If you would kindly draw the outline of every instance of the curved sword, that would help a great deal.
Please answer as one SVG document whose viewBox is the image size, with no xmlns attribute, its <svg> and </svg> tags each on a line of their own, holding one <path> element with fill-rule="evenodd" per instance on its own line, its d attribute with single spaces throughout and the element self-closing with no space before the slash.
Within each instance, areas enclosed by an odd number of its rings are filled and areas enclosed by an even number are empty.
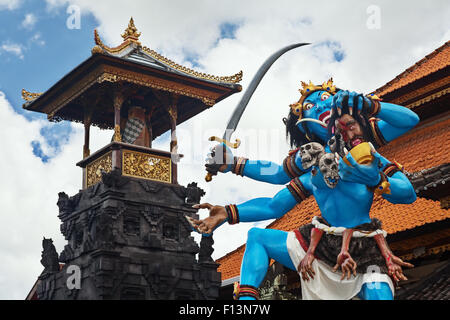
<svg viewBox="0 0 450 320">
<path fill-rule="evenodd" d="M 280 56 L 289 51 L 295 48 L 311 44 L 309 43 L 297 43 L 285 47 L 272 54 L 261 66 L 253 78 L 237 106 L 235 108 L 228 123 L 224 134 L 222 140 L 218 137 L 210 137 L 209 140 L 212 141 L 218 141 L 224 143 L 229 146 L 236 148 L 240 145 L 240 140 L 236 139 L 236 142 L 234 143 L 229 142 L 232 134 L 233 134 L 249 101 L 259 84 L 262 79 L 271 66 Z M 211 181 L 212 175 L 209 171 L 205 179 L 207 182 Z"/>
</svg>

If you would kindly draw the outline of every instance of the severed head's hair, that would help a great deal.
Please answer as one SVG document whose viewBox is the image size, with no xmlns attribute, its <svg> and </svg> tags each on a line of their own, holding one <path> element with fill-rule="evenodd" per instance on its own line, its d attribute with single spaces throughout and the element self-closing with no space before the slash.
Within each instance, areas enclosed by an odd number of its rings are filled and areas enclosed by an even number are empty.
<svg viewBox="0 0 450 320">
<path fill-rule="evenodd" d="M 371 110 L 368 105 L 367 100 L 364 100 L 364 106 L 360 112 L 357 107 L 351 108 L 348 105 L 348 97 L 345 97 L 343 101 L 340 116 L 334 107 L 328 125 L 328 130 L 330 137 L 334 136 L 340 132 L 336 126 L 337 121 L 345 114 L 351 115 L 360 126 L 362 130 L 364 139 L 368 142 L 370 142 L 376 147 L 378 147 L 374 136 L 370 126 L 369 119 L 370 117 L 367 110 Z M 355 96 L 354 106 L 358 105 L 357 104 L 357 100 L 361 97 L 365 98 L 362 94 L 358 94 L 360 95 Z M 341 139 L 336 139 L 338 145 L 336 147 L 338 151 L 340 148 L 339 142 L 340 144 Z"/>
</svg>

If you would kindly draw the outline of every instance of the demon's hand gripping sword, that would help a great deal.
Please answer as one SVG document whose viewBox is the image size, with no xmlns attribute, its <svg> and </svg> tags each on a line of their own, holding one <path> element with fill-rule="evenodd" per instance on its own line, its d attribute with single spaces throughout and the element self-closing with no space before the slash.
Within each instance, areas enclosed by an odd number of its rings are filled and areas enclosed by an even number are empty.
<svg viewBox="0 0 450 320">
<path fill-rule="evenodd" d="M 261 66 L 253 78 L 246 90 L 240 101 L 235 108 L 233 112 L 229 121 L 222 139 L 218 137 L 214 136 L 209 138 L 210 141 L 217 141 L 223 143 L 228 146 L 233 148 L 237 148 L 240 144 L 240 140 L 237 138 L 235 143 L 231 143 L 230 140 L 231 136 L 236 129 L 242 115 L 249 101 L 257 87 L 267 71 L 276 60 L 282 55 L 288 51 L 301 46 L 307 45 L 310 43 L 297 43 L 285 47 L 279 50 L 270 56 Z M 212 180 L 212 176 L 217 174 L 218 169 L 213 171 L 212 168 L 209 168 L 205 180 L 208 182 Z"/>
</svg>

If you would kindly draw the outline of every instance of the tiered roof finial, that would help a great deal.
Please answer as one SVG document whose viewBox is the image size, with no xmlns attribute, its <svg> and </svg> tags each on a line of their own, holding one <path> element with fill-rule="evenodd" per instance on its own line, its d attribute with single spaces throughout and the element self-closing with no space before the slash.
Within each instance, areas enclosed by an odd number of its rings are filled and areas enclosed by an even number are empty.
<svg viewBox="0 0 450 320">
<path fill-rule="evenodd" d="M 131 17 L 127 28 L 122 35 L 121 35 L 124 40 L 125 41 L 129 39 L 135 42 L 139 42 L 138 40 L 141 34 L 142 33 L 138 32 L 136 27 L 135 27 L 133 18 Z"/>
<path fill-rule="evenodd" d="M 131 16 L 128 26 L 122 34 L 123 41 L 119 46 L 113 47 L 109 47 L 103 43 L 96 29 L 94 32 L 94 37 L 96 45 L 91 50 L 92 54 L 103 54 L 112 55 L 123 58 L 127 54 L 130 52 L 130 48 L 140 50 L 142 54 L 163 64 L 174 70 L 178 71 L 197 78 L 223 83 L 239 83 L 242 79 L 243 74 L 242 71 L 231 76 L 220 77 L 198 72 L 186 67 L 180 65 L 161 55 L 155 51 L 141 45 L 139 38 L 141 34 L 135 26 L 133 18 Z"/>
</svg>

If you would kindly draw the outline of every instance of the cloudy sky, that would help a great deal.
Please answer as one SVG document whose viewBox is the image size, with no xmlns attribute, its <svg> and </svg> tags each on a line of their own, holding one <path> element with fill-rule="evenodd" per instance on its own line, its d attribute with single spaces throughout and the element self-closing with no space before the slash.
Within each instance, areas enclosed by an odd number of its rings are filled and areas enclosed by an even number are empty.
<svg viewBox="0 0 450 320">
<path fill-rule="evenodd" d="M 81 169 L 75 166 L 82 156 L 83 135 L 81 126 L 68 123 L 48 123 L 46 117 L 22 110 L 21 88 L 36 92 L 43 92 L 88 57 L 94 44 L 93 31 L 97 29 L 105 43 L 113 47 L 121 43 L 121 35 L 132 15 L 142 35 L 140 39 L 143 44 L 178 63 L 202 72 L 220 76 L 232 75 L 242 70 L 244 90 L 258 68 L 271 53 L 288 44 L 299 42 L 312 42 L 310 46 L 297 49 L 286 54 L 274 64 L 259 86 L 245 112 L 235 136 L 242 140 L 242 146 L 234 153 L 253 159 L 269 160 L 280 163 L 289 149 L 285 139 L 281 118 L 287 114 L 289 104 L 298 100 L 300 81 L 323 82 L 332 76 L 339 87 L 367 93 L 382 85 L 450 39 L 450 5 L 447 0 L 419 1 L 298 1 L 234 0 L 222 1 L 204 0 L 98 1 L 76 0 L 0 0 L 0 131 L 2 135 L 0 165 L 2 172 L 0 183 L 0 299 L 24 299 L 42 269 L 40 262 L 42 236 L 53 238 L 58 251 L 62 251 L 65 241 L 59 231 L 57 195 L 61 190 L 72 196 L 81 188 Z M 203 166 L 207 151 L 213 145 L 206 139 L 212 135 L 221 135 L 241 93 L 233 96 L 178 127 L 179 149 L 185 156 L 180 164 L 179 179 L 183 185 L 196 180 L 207 193 L 203 200 L 216 204 L 240 203 L 251 198 L 271 196 L 282 188 L 228 174 L 216 177 L 210 184 L 205 183 Z M 215 232 L 215 250 L 213 257 L 217 259 L 245 242 L 247 231 L 254 223 L 234 226 L 225 225 Z M 112 133 L 94 129 L 91 135 L 91 152 L 108 143 Z M 162 135 L 154 146 L 168 151 L 169 146 L 168 135 Z M 264 227 L 267 222 L 255 225 Z"/>
</svg>

